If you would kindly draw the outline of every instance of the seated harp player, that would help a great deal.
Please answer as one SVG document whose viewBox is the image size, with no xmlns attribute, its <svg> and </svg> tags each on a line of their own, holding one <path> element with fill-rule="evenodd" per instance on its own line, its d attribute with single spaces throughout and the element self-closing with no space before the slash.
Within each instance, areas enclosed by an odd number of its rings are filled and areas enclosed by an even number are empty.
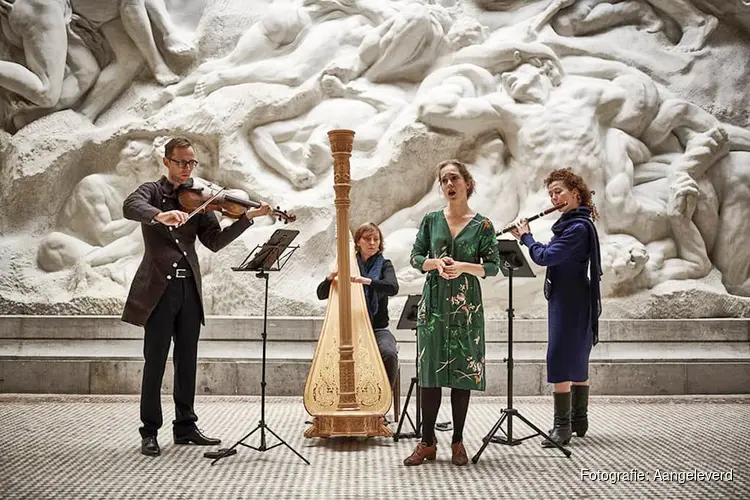
<svg viewBox="0 0 750 500">
<path fill-rule="evenodd" d="M 355 132 L 344 130 L 333 130 L 328 133 L 334 162 L 334 180 L 337 233 L 337 279 L 331 283 L 328 305 L 321 333 L 305 386 L 304 401 L 306 409 L 313 417 L 313 425 L 304 433 L 307 437 L 361 436 L 391 436 L 392 432 L 386 427 L 384 416 L 390 407 L 392 396 L 391 387 L 376 342 L 363 285 L 359 282 L 352 282 L 352 277 L 361 277 L 352 243 L 349 225 L 350 156 Z"/>
<path fill-rule="evenodd" d="M 399 288 L 394 267 L 390 260 L 386 259 L 383 254 L 383 239 L 381 230 L 376 224 L 369 222 L 359 226 L 354 234 L 357 264 L 359 268 L 360 276 L 351 276 L 351 282 L 363 284 L 368 312 L 382 361 L 385 367 L 391 389 L 395 386 L 398 369 L 398 356 L 397 343 L 393 333 L 389 330 L 388 297 L 397 295 Z M 328 299 L 332 283 L 336 279 L 338 272 L 333 270 L 317 287 L 317 295 L 320 300 Z"/>
</svg>

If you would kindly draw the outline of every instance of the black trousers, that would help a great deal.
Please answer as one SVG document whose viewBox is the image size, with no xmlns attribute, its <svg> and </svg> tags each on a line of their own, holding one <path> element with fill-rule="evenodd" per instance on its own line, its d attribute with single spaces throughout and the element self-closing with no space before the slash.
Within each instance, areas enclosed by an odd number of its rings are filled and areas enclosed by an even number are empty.
<svg viewBox="0 0 750 500">
<path fill-rule="evenodd" d="M 173 350 L 175 419 L 173 423 L 174 435 L 179 436 L 192 431 L 198 419 L 194 411 L 198 338 L 201 326 L 201 306 L 195 282 L 192 278 L 172 278 L 161 298 L 145 325 L 144 350 L 145 362 L 141 390 L 140 415 L 143 425 L 139 430 L 142 437 L 155 436 L 163 423 L 160 394 L 164 372 L 172 338 L 175 346 Z"/>
<path fill-rule="evenodd" d="M 387 329 L 375 329 L 374 334 L 378 347 L 387 375 L 391 388 L 395 386 L 398 368 L 398 356 L 397 343 L 393 334 Z"/>
</svg>

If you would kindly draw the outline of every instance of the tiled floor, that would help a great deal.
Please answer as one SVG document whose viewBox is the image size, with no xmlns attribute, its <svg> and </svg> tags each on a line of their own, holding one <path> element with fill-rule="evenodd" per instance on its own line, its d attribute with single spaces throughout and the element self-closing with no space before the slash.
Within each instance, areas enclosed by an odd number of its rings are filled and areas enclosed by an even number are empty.
<svg viewBox="0 0 750 500">
<path fill-rule="evenodd" d="M 689 499 L 750 498 L 750 397 L 592 397 L 590 410 L 591 428 L 585 439 L 573 438 L 570 459 L 554 449 L 541 449 L 539 436 L 514 447 L 490 444 L 477 463 L 461 468 L 450 465 L 450 432 L 439 432 L 438 462 L 409 468 L 401 464 L 415 444 L 413 440 L 369 439 L 305 439 L 302 435 L 308 417 L 299 398 L 268 398 L 266 408 L 267 425 L 310 461 L 309 467 L 283 445 L 263 453 L 240 446 L 238 454 L 213 464 L 201 454 L 210 448 L 173 445 L 169 424 L 159 437 L 163 456 L 152 458 L 139 454 L 138 396 L 49 396 L 0 394 L 0 425 L 3 449 L 0 455 L 0 499 L 126 499 L 347 498 L 409 499 L 414 498 L 476 499 L 522 498 L 676 498 Z M 227 447 L 256 427 L 260 413 L 259 397 L 202 397 L 198 399 L 199 426 L 209 435 L 222 437 Z M 506 404 L 505 398 L 475 397 L 471 403 L 464 439 L 471 458 Z M 551 397 L 514 398 L 515 406 L 525 417 L 545 430 L 550 427 L 552 407 Z M 696 471 L 724 473 L 719 480 L 694 480 L 686 474 Z M 516 418 L 513 437 L 528 435 L 529 429 Z M 450 420 L 450 402 L 446 397 L 438 421 Z M 170 423 L 173 413 L 170 401 L 164 398 L 165 421 Z M 245 442 L 257 446 L 261 440 L 257 432 Z M 648 477 L 648 481 L 632 481 L 640 473 Z M 267 433 L 268 446 L 278 441 Z M 612 473 L 622 473 L 616 483 Z M 584 468 L 591 474 L 582 479 Z"/>
</svg>

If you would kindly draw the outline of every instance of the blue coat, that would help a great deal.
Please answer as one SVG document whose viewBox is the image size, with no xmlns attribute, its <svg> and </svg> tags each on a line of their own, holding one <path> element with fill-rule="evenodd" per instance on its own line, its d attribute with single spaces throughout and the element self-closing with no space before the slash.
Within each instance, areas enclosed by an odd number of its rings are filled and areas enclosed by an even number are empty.
<svg viewBox="0 0 750 500">
<path fill-rule="evenodd" d="M 545 279 L 545 295 L 548 300 L 548 331 L 547 376 L 549 384 L 569 381 L 582 382 L 588 379 L 588 364 L 590 352 L 598 337 L 598 317 L 601 311 L 599 290 L 600 264 L 598 238 L 588 207 L 581 207 L 563 214 L 553 227 L 553 237 L 547 246 L 535 241 L 530 233 L 524 234 L 520 240 L 529 248 L 530 258 L 537 264 L 548 267 Z M 593 283 L 588 276 L 595 276 Z"/>
</svg>

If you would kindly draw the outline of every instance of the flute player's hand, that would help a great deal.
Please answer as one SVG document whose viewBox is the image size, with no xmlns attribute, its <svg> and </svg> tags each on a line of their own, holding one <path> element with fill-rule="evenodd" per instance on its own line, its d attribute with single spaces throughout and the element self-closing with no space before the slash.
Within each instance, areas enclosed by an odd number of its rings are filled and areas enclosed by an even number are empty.
<svg viewBox="0 0 750 500">
<path fill-rule="evenodd" d="M 522 219 L 517 223 L 516 223 L 515 227 L 511 229 L 511 234 L 515 237 L 520 240 L 524 234 L 530 233 L 530 228 L 527 219 Z"/>
</svg>

